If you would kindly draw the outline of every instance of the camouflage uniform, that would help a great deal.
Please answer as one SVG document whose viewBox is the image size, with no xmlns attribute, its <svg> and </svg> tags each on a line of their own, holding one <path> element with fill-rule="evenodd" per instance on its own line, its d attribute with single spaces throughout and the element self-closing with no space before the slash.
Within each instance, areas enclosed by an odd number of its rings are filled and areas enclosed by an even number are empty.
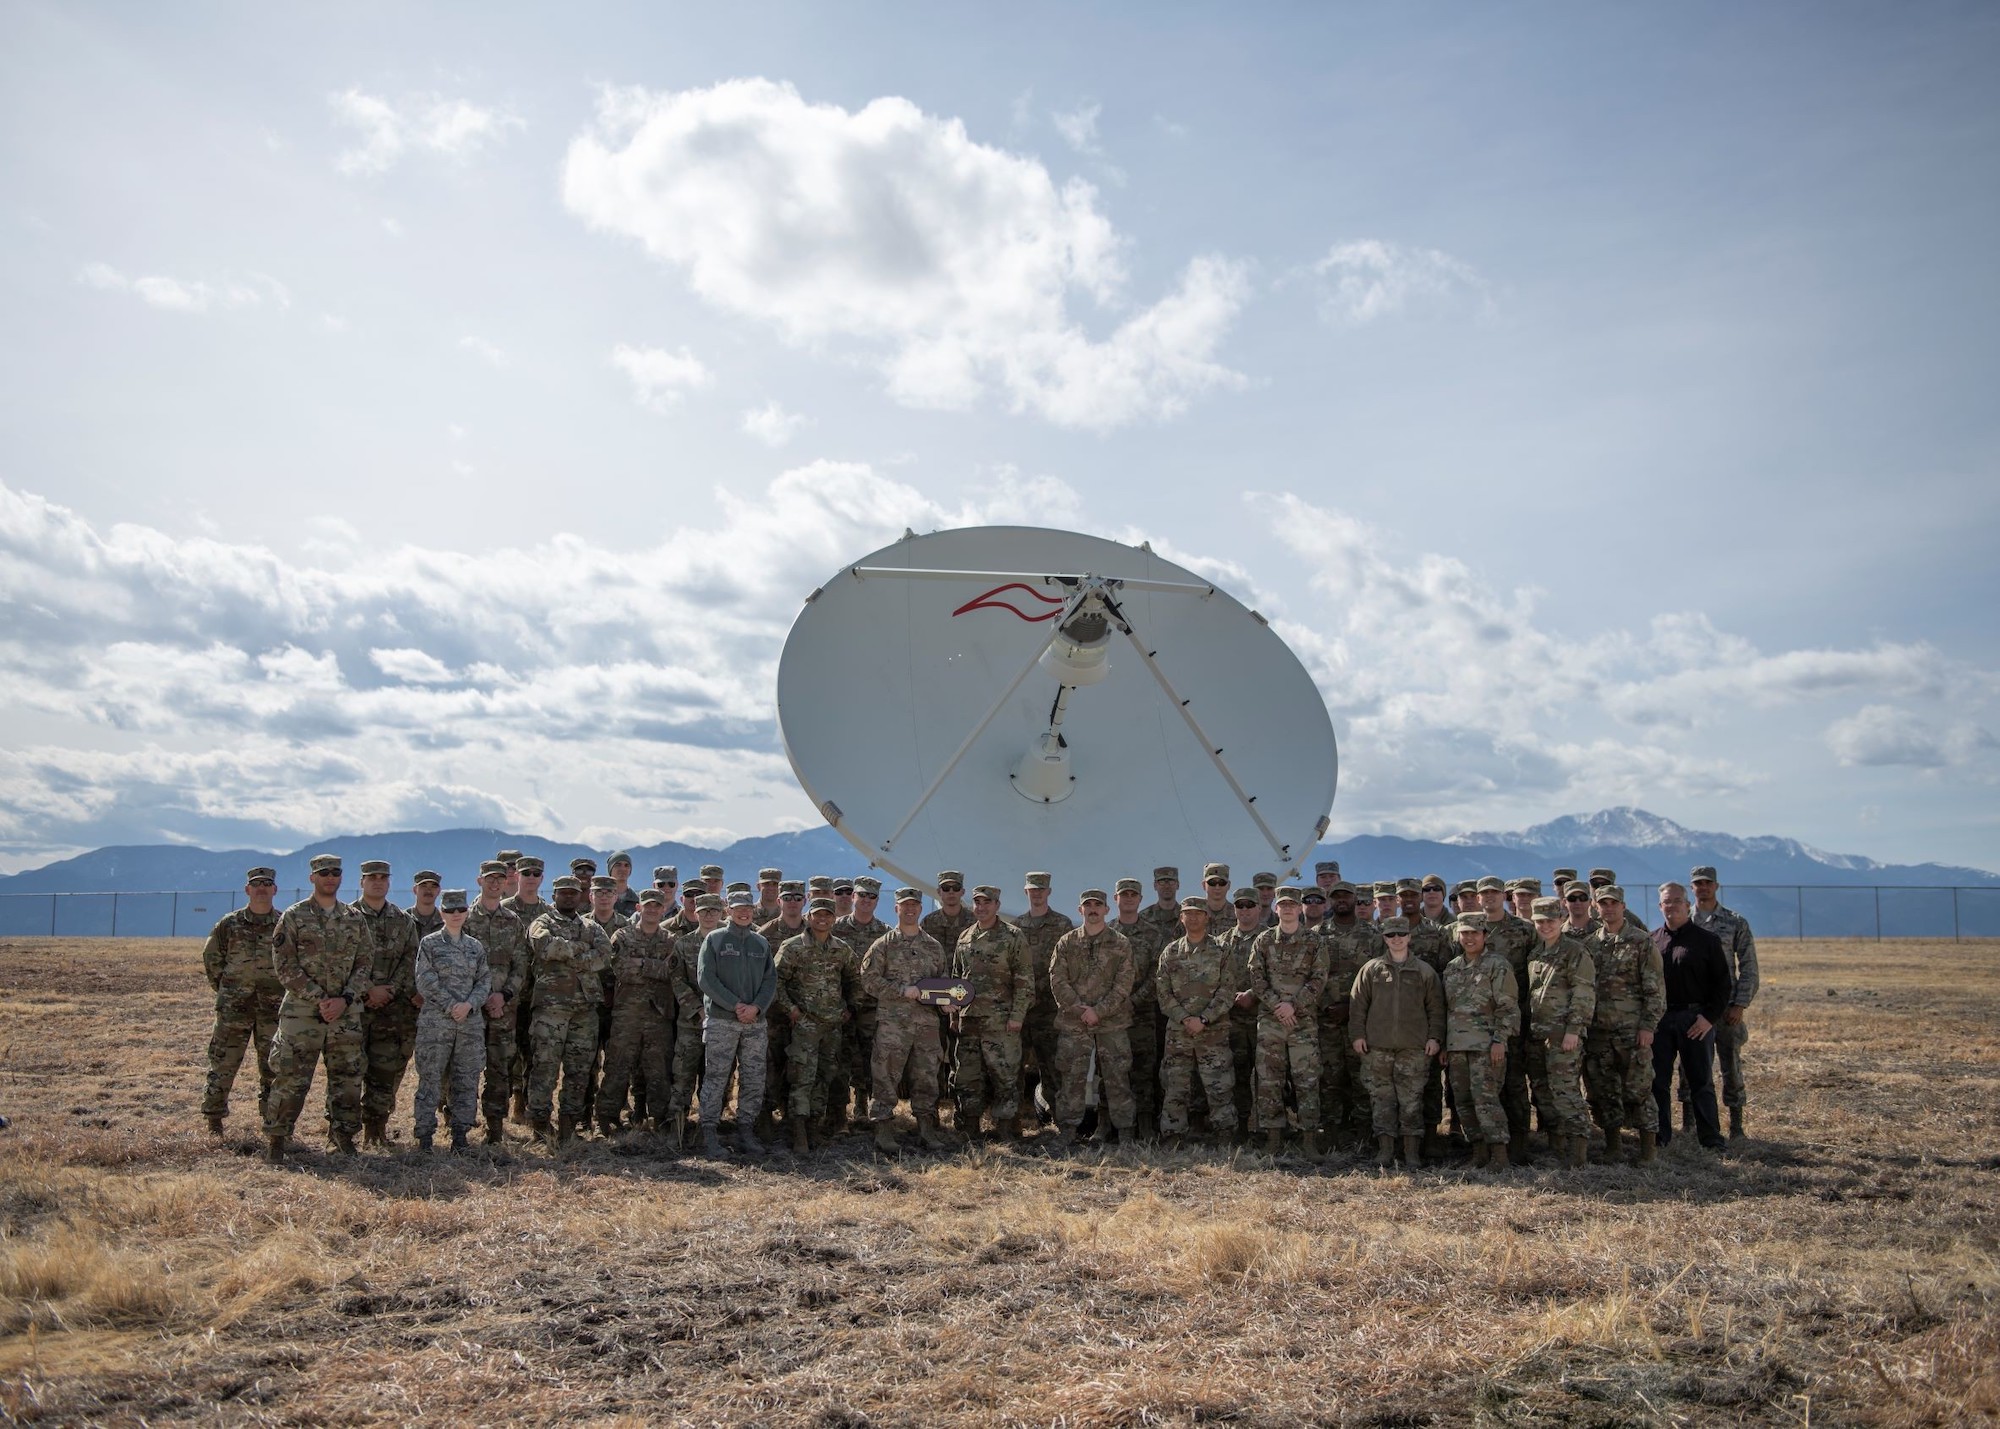
<svg viewBox="0 0 2000 1429">
<path fill-rule="evenodd" d="M 278 1012 L 278 1027 L 271 1049 L 272 1086 L 265 1105 L 264 1127 L 267 1138 L 291 1135 L 322 1057 L 326 1066 L 325 1104 L 329 1129 L 350 1134 L 360 1129 L 365 1057 L 361 998 L 368 984 L 373 943 L 360 917 L 344 902 L 323 910 L 310 897 L 291 906 L 279 919 L 272 938 L 273 971 L 286 990 Z M 318 1003 L 328 997 L 345 997 L 348 1003 L 339 1019 L 329 1025 L 320 1018 Z"/>
<path fill-rule="evenodd" d="M 224 916 L 214 926 L 203 948 L 204 971 L 215 994 L 215 1019 L 207 1051 L 208 1069 L 202 1106 L 203 1116 L 226 1116 L 229 1093 L 248 1045 L 254 1045 L 259 1074 L 259 1112 L 264 1114 L 273 1078 L 269 1052 L 285 990 L 272 969 L 272 941 L 280 916 L 276 910 L 260 916 L 243 907 Z"/>
<path fill-rule="evenodd" d="M 1499 918 L 1488 917 L 1486 954 L 1502 956 L 1515 973 L 1517 1005 L 1525 1006 L 1528 994 L 1528 965 L 1531 954 L 1540 941 L 1532 923 L 1508 913 Z M 1523 1030 L 1510 1042 L 1502 1092 L 1502 1103 L 1506 1114 L 1511 1136 L 1525 1136 L 1529 1129 L 1531 1104 L 1527 1084 L 1526 1034 Z"/>
<path fill-rule="evenodd" d="M 1591 1113 L 1608 1138 L 1628 1124 L 1643 1132 L 1658 1132 L 1658 1112 L 1652 1093 L 1654 1071 L 1651 1051 L 1638 1046 L 1638 1033 L 1654 1031 L 1665 1012 L 1665 985 L 1661 958 L 1648 935 L 1627 921 L 1616 936 L 1603 927 L 1585 943 L 1596 970 L 1596 999 L 1584 1059 L 1584 1082 Z"/>
<path fill-rule="evenodd" d="M 1511 1137 L 1501 1101 L 1503 1069 L 1492 1066 L 1489 1049 L 1496 1043 L 1511 1045 L 1518 1036 L 1521 1019 L 1516 975 L 1506 959 L 1487 950 L 1476 962 L 1462 953 L 1448 964 L 1443 978 L 1447 1025 L 1445 1044 L 1454 1096 L 1468 1139 L 1505 1145 Z"/>
<path fill-rule="evenodd" d="M 1356 1040 L 1365 1040 L 1368 1050 L 1360 1055 L 1361 1079 L 1370 1101 L 1372 1133 L 1377 1136 L 1410 1137 L 1425 1131 L 1423 1097 L 1433 1059 L 1424 1049 L 1427 1041 L 1445 1045 L 1446 1022 L 1442 982 L 1428 961 L 1412 954 L 1399 964 L 1386 953 L 1370 959 L 1358 972 L 1352 986 L 1349 1021 L 1344 1031 L 1348 1052 Z"/>
<path fill-rule="evenodd" d="M 469 935 L 454 940 L 443 930 L 421 939 L 412 962 L 411 983 L 425 1001 L 415 1029 L 415 1059 L 419 1073 L 414 1108 L 414 1133 L 420 1140 L 435 1135 L 440 1093 L 449 1078 L 451 1125 L 462 1133 L 472 1122 L 472 1109 L 478 1104 L 480 1078 L 486 1054 L 483 1003 L 491 991 L 491 966 L 485 949 Z M 451 1006 L 470 1002 L 472 1011 L 461 1021 L 450 1019 Z"/>
<path fill-rule="evenodd" d="M 1445 921 L 1423 917 L 1408 920 L 1411 930 L 1411 956 L 1425 961 L 1441 978 L 1444 969 L 1457 952 L 1456 940 L 1451 933 L 1448 913 Z M 1444 1119 L 1447 1076 L 1443 1059 L 1431 1059 L 1425 1072 L 1423 1129 L 1426 1134 L 1433 1132 Z"/>
<path fill-rule="evenodd" d="M 1061 1082 L 1055 1005 L 1049 984 L 1049 966 L 1055 943 L 1076 926 L 1068 916 L 1051 908 L 1041 915 L 1023 914 L 1012 920 L 1026 940 L 1030 964 L 1034 971 L 1036 995 L 1023 1031 L 1024 1058 L 1032 1054 L 1040 1081 L 1043 1098 L 1053 1113 Z"/>
<path fill-rule="evenodd" d="M 646 1109 L 663 1122 L 668 1119 L 672 1085 L 670 1067 L 679 1013 L 673 982 L 674 937 L 662 926 L 649 933 L 636 921 L 613 933 L 610 943 L 619 996 L 613 1009 L 610 1035 L 604 1054 L 604 1070 L 594 1109 L 601 1125 L 615 1125 L 624 1112 L 628 1089 L 638 1080 Z"/>
<path fill-rule="evenodd" d="M 789 1057 L 792 1028 L 788 1017 L 768 1017 L 762 1113 L 768 1114 L 787 1106 L 791 1083 Z M 803 915 L 796 924 L 788 924 L 782 916 L 759 925 L 753 917 L 752 926 L 765 940 L 773 955 L 785 943 L 807 932 Z"/>
<path fill-rule="evenodd" d="M 949 914 L 941 906 L 920 919 L 920 927 L 938 941 L 949 963 L 961 933 L 975 922 L 975 915 L 969 906 L 962 904 L 957 915 Z M 940 1086 L 946 1095 L 957 1098 L 953 1072 L 957 1050 L 957 1034 L 950 1013 L 939 1007 L 936 1011 L 940 1025 L 940 1045 L 941 1049 Z"/>
<path fill-rule="evenodd" d="M 490 911 L 476 899 L 469 910 L 464 932 L 477 940 L 486 950 L 491 970 L 490 991 L 500 993 L 505 1004 L 499 1014 L 485 1019 L 486 1055 L 481 1112 L 488 1121 L 505 1120 L 513 1090 L 512 1065 L 516 1040 L 516 1021 L 524 1001 L 522 988 L 531 975 L 532 958 L 528 942 L 528 928 L 519 915 L 501 903 Z"/>
<path fill-rule="evenodd" d="M 534 1120 L 545 1123 L 555 1109 L 558 1075 L 561 1079 L 560 1115 L 581 1119 L 587 1103 L 587 1087 L 597 1049 L 599 1008 L 603 1000 L 602 974 L 611 962 L 611 943 L 596 920 L 580 914 L 565 915 L 552 907 L 529 928 L 528 943 L 534 966 L 535 989 L 531 1017 L 531 1069 L 527 1104 Z M 490 1061 L 486 1085 L 490 1098 L 494 1084 Z"/>
<path fill-rule="evenodd" d="M 525 902 L 516 894 L 502 898 L 500 907 L 514 913 L 521 923 L 521 940 L 518 960 L 523 969 L 522 980 L 514 1001 L 519 1007 L 531 1008 L 533 1004 L 533 964 L 526 947 L 526 932 L 536 919 L 553 906 L 548 901 L 538 898 L 532 902 Z M 508 1057 L 508 1081 L 514 1096 L 525 1106 L 525 1094 L 531 1067 L 531 1015 L 508 1016 L 504 1011 L 502 1016 L 513 1026 L 513 1045 Z M 489 1035 L 489 1060 L 492 1055 L 492 1040 Z M 474 931 L 470 919 L 466 928 L 469 933 Z"/>
<path fill-rule="evenodd" d="M 430 933 L 440 931 L 443 926 L 443 915 L 434 904 L 427 913 L 415 907 L 405 911 L 416 927 L 419 942 Z"/>
<path fill-rule="evenodd" d="M 1721 904 L 1709 912 L 1695 908 L 1691 915 L 1694 922 L 1720 940 L 1735 983 L 1730 1005 L 1745 1010 L 1745 1019 L 1734 1024 L 1724 1022 L 1716 1027 L 1715 1045 L 1721 1072 L 1724 1106 L 1741 1111 L 1746 1104 L 1740 1053 L 1749 1036 L 1747 1011 L 1761 985 L 1754 936 L 1746 919 Z M 1689 1091 L 1683 1079 L 1680 1101 L 1685 1108 L 1689 1103 Z"/>
<path fill-rule="evenodd" d="M 1256 1106 L 1259 1126 L 1268 1133 L 1284 1127 L 1283 1093 L 1288 1069 L 1295 1094 L 1300 1128 L 1315 1135 L 1320 1125 L 1320 1005 L 1328 974 L 1327 943 L 1301 926 L 1288 936 L 1281 928 L 1266 928 L 1253 939 L 1249 960 L 1249 983 L 1258 1001 Z M 1289 1029 L 1277 1017 L 1277 1007 L 1289 1002 L 1297 1016 Z"/>
<path fill-rule="evenodd" d="M 677 1014 L 673 1040 L 671 1090 L 667 1104 L 652 1111 L 656 1126 L 679 1128 L 697 1092 L 705 1060 L 702 1030 L 703 1000 L 697 981 L 699 951 L 705 935 L 698 926 L 676 935 L 671 946 L 671 986 Z"/>
<path fill-rule="evenodd" d="M 1584 1052 L 1596 1002 L 1596 970 L 1591 954 L 1580 941 L 1560 933 L 1553 948 L 1539 939 L 1530 959 L 1526 1048 L 1527 1072 L 1539 1121 L 1552 1137 L 1588 1137 L 1590 1126 L 1579 1082 Z M 1579 1038 L 1577 1049 L 1564 1052 L 1561 1043 L 1571 1033 Z"/>
<path fill-rule="evenodd" d="M 830 934 L 822 942 L 808 930 L 783 942 L 776 954 L 777 985 L 771 1022 L 790 1026 L 788 1115 L 811 1120 L 826 1116 L 829 1092 L 841 1053 L 841 1028 L 849 1015 L 846 999 L 859 979 L 859 962 L 850 944 Z"/>
<path fill-rule="evenodd" d="M 597 1008 L 598 1025 L 590 1071 L 583 1081 L 585 1096 L 583 1118 L 588 1120 L 598 1115 L 596 1101 L 605 1050 L 608 1045 L 617 992 L 617 969 L 614 957 L 599 975 L 601 999 Z M 584 913 L 585 918 L 595 924 L 604 935 L 607 947 L 618 932 L 630 925 L 631 920 L 616 912 L 615 909 L 606 919 L 599 919 L 593 911 Z M 632 1089 L 635 1105 L 644 1095 L 643 1079 Z M 622 1105 L 606 1115 L 614 1119 L 623 1110 Z"/>
<path fill-rule="evenodd" d="M 1089 1065 L 1093 1052 L 1111 1124 L 1124 1137 L 1135 1126 L 1136 1108 L 1130 1082 L 1131 1065 L 1130 1032 L 1134 964 L 1130 944 L 1108 924 L 1094 935 L 1075 927 L 1058 939 L 1050 957 L 1049 982 L 1056 1013 L 1058 1083 L 1054 1118 L 1063 1131 L 1074 1134 L 1084 1115 Z M 1080 1015 L 1085 1006 L 1094 1010 L 1100 1021 L 1086 1027 Z"/>
<path fill-rule="evenodd" d="M 1356 920 L 1352 926 L 1341 929 L 1329 914 L 1315 931 L 1327 949 L 1328 970 L 1319 1016 L 1322 1122 L 1329 1134 L 1337 1132 L 1343 1124 L 1358 1134 L 1374 1123 L 1372 1097 L 1363 1079 L 1362 1058 L 1353 1051 L 1349 1024 L 1351 1020 L 1350 1001 L 1356 978 L 1372 958 L 1386 955 L 1387 947 L 1375 926 Z"/>
<path fill-rule="evenodd" d="M 952 975 L 969 981 L 974 998 L 961 1015 L 954 1078 L 957 1101 L 957 1127 L 962 1131 L 977 1130 L 990 1085 L 995 1126 L 1003 1126 L 1020 1114 L 1022 1032 L 1007 1030 L 1009 1021 L 1025 1024 L 1037 990 L 1026 939 L 1019 929 L 997 918 L 992 929 L 980 929 L 976 923 L 961 933 L 952 953 Z"/>
<path fill-rule="evenodd" d="M 1187 1132 L 1192 1080 L 1199 1075 L 1210 1109 L 1210 1129 L 1225 1135 L 1235 1130 L 1234 1065 L 1230 1042 L 1230 1014 L 1240 981 L 1235 955 L 1216 939 L 1206 936 L 1196 943 L 1183 936 L 1168 943 L 1159 956 L 1155 986 L 1160 1008 L 1166 1020 L 1165 1051 L 1161 1065 L 1161 1108 L 1158 1125 L 1162 1134 L 1175 1135 Z M 1190 1035 L 1184 1025 L 1188 1017 L 1200 1018 L 1204 1025 L 1201 1033 Z"/>
<path fill-rule="evenodd" d="M 1132 947 L 1134 970 L 1131 1033 L 1132 1057 L 1131 1078 L 1139 1126 L 1149 1131 L 1158 1125 L 1160 1092 L 1159 1078 L 1161 1021 L 1156 985 L 1158 956 L 1170 938 L 1162 937 L 1156 925 L 1137 918 L 1133 923 L 1112 922 L 1112 926 Z"/>
<path fill-rule="evenodd" d="M 392 902 L 385 901 L 380 910 L 371 910 L 359 898 L 351 905 L 366 921 L 374 948 L 370 977 L 371 985 L 391 987 L 391 1000 L 380 1009 L 363 1008 L 366 1067 L 363 1110 L 365 1122 L 384 1122 L 394 1111 L 398 1088 L 415 1049 L 418 1015 L 416 1004 L 415 959 L 419 940 L 415 922 Z"/>
<path fill-rule="evenodd" d="M 1237 1127 L 1254 1131 L 1258 1126 L 1255 1103 L 1258 1010 L 1254 999 L 1249 1007 L 1232 1005 L 1230 1020 L 1230 1041 L 1233 1071 L 1233 1090 Z M 1250 991 L 1249 966 L 1252 945 L 1261 928 L 1244 931 L 1235 927 L 1233 907 L 1224 919 L 1225 932 L 1212 935 L 1232 956 L 1238 982 L 1237 993 Z"/>
<path fill-rule="evenodd" d="M 844 1111 L 850 1096 L 856 1101 L 855 1115 L 865 1115 L 870 1083 L 874 1037 L 877 1024 L 877 1004 L 865 983 L 857 981 L 851 999 L 852 1020 L 842 1029 L 843 1059 L 830 1088 L 830 1106 Z M 891 931 L 890 925 L 873 916 L 863 924 L 851 916 L 836 920 L 832 933 L 856 951 L 857 961 L 874 942 Z"/>
<path fill-rule="evenodd" d="M 903 988 L 921 979 L 946 975 L 946 954 L 936 940 L 919 928 L 907 937 L 895 928 L 870 946 L 861 964 L 860 980 L 876 1001 L 878 1021 L 873 1048 L 871 1118 L 881 1124 L 893 1118 L 899 1083 L 907 1070 L 912 1110 L 919 1118 L 936 1115 L 940 1045 L 935 1009 L 904 997 Z"/>
</svg>

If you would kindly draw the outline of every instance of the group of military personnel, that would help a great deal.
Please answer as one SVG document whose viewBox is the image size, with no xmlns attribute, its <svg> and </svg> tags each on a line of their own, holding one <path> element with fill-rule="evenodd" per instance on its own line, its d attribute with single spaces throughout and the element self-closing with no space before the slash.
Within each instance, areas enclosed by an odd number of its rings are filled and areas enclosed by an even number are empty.
<svg viewBox="0 0 2000 1429">
<path fill-rule="evenodd" d="M 1023 912 L 1002 916 L 1002 890 L 943 870 L 930 889 L 893 889 L 887 923 L 873 877 L 788 879 L 775 867 L 735 884 L 714 864 L 683 886 L 673 866 L 635 889 L 630 856 L 575 860 L 542 898 L 543 860 L 505 850 L 480 866 L 477 889 L 444 890 L 435 870 L 415 873 L 408 910 L 389 900 L 390 865 L 361 863 L 359 898 L 341 901 L 341 859 L 311 859 L 312 895 L 279 913 L 272 868 L 249 870 L 245 906 L 218 921 L 203 951 L 217 1006 L 202 1113 L 219 1136 L 245 1048 L 256 1049 L 266 1155 L 280 1161 L 322 1063 L 329 1139 L 341 1153 L 385 1145 L 402 1078 L 416 1062 L 415 1144 L 429 1150 L 442 1110 L 456 1151 L 482 1120 L 487 1143 L 504 1144 L 510 1115 L 551 1147 L 584 1133 L 648 1129 L 679 1150 L 694 1131 L 707 1155 L 728 1156 L 720 1121 L 734 1083 L 736 1151 L 756 1155 L 781 1126 L 797 1154 L 864 1124 L 885 1153 L 900 1149 L 895 1110 L 907 1099 L 923 1148 L 948 1149 L 938 1107 L 949 1096 L 959 1137 L 1028 1140 L 1049 1123 L 1059 1146 L 1159 1136 L 1176 1145 L 1194 1133 L 1314 1160 L 1340 1146 L 1413 1167 L 1468 1146 L 1473 1165 L 1498 1171 L 1543 1145 L 1560 1165 L 1584 1166 L 1596 1127 L 1606 1162 L 1622 1159 L 1627 1128 L 1643 1165 L 1672 1131 L 1670 1089 L 1678 1069 L 1684 1127 L 1722 1146 L 1708 1051 L 1719 1052 L 1731 1137 L 1744 1135 L 1743 1020 L 1759 984 L 1749 925 L 1720 903 L 1714 867 L 1659 888 L 1662 927 L 1649 934 L 1609 869 L 1556 869 L 1551 897 L 1536 878 L 1349 883 L 1336 863 L 1318 863 L 1312 887 L 1285 887 L 1269 872 L 1234 887 L 1227 865 L 1205 865 L 1199 895 L 1182 898 L 1177 868 L 1155 867 L 1149 904 L 1136 877 L 1079 892 L 1076 920 L 1052 907 L 1053 876 L 1026 874 Z"/>
</svg>

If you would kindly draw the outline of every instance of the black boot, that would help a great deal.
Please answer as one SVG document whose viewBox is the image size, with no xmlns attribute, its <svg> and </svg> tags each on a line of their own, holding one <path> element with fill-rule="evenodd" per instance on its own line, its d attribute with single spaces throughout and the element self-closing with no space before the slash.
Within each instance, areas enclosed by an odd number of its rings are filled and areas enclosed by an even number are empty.
<svg viewBox="0 0 2000 1429">
<path fill-rule="evenodd" d="M 1744 1109 L 1739 1106 L 1731 1106 L 1729 1110 L 1729 1139 L 1743 1139 L 1746 1134 L 1744 1127 Z"/>
<path fill-rule="evenodd" d="M 450 1129 L 450 1139 L 451 1151 L 455 1153 L 462 1153 L 468 1150 L 468 1141 L 467 1128 L 461 1125 L 454 1124 Z"/>
</svg>

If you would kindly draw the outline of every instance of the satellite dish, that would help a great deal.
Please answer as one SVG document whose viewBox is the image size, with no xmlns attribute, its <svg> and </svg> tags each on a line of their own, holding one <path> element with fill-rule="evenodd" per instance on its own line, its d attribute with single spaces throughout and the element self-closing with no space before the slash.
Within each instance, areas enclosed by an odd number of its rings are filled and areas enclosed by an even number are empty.
<svg viewBox="0 0 2000 1429">
<path fill-rule="evenodd" d="M 984 527 L 906 536 L 848 566 L 811 594 L 788 635 L 778 669 L 779 728 L 796 776 L 824 817 L 874 865 L 924 889 L 944 867 L 1012 892 L 1029 869 L 1055 874 L 1057 907 L 1078 890 L 1174 863 L 1192 885 L 1203 862 L 1228 862 L 1238 882 L 1260 869 L 1295 875 L 1326 829 L 1336 786 L 1337 752 L 1327 707 L 1303 666 L 1265 620 L 1215 585 L 1143 547 L 1048 528 Z"/>
</svg>

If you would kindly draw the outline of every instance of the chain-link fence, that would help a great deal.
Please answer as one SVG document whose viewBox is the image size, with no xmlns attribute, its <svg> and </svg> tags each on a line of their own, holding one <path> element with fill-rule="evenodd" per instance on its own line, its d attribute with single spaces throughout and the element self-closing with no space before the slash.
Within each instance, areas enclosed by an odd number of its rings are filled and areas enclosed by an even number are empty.
<svg viewBox="0 0 2000 1429">
<path fill-rule="evenodd" d="M 1724 892 L 1725 903 L 1748 919 L 1759 938 L 1884 938 L 1963 939 L 2000 937 L 2000 886 L 1978 887 L 1933 886 L 1731 885 Z M 204 936 L 218 918 L 242 904 L 242 890 L 226 891 L 123 891 L 0 895 L 0 936 L 149 937 Z M 1635 885 L 1634 904 L 1654 924 L 1658 911 Z M 282 908 L 308 895 L 308 889 L 278 891 L 277 906 Z"/>
</svg>

